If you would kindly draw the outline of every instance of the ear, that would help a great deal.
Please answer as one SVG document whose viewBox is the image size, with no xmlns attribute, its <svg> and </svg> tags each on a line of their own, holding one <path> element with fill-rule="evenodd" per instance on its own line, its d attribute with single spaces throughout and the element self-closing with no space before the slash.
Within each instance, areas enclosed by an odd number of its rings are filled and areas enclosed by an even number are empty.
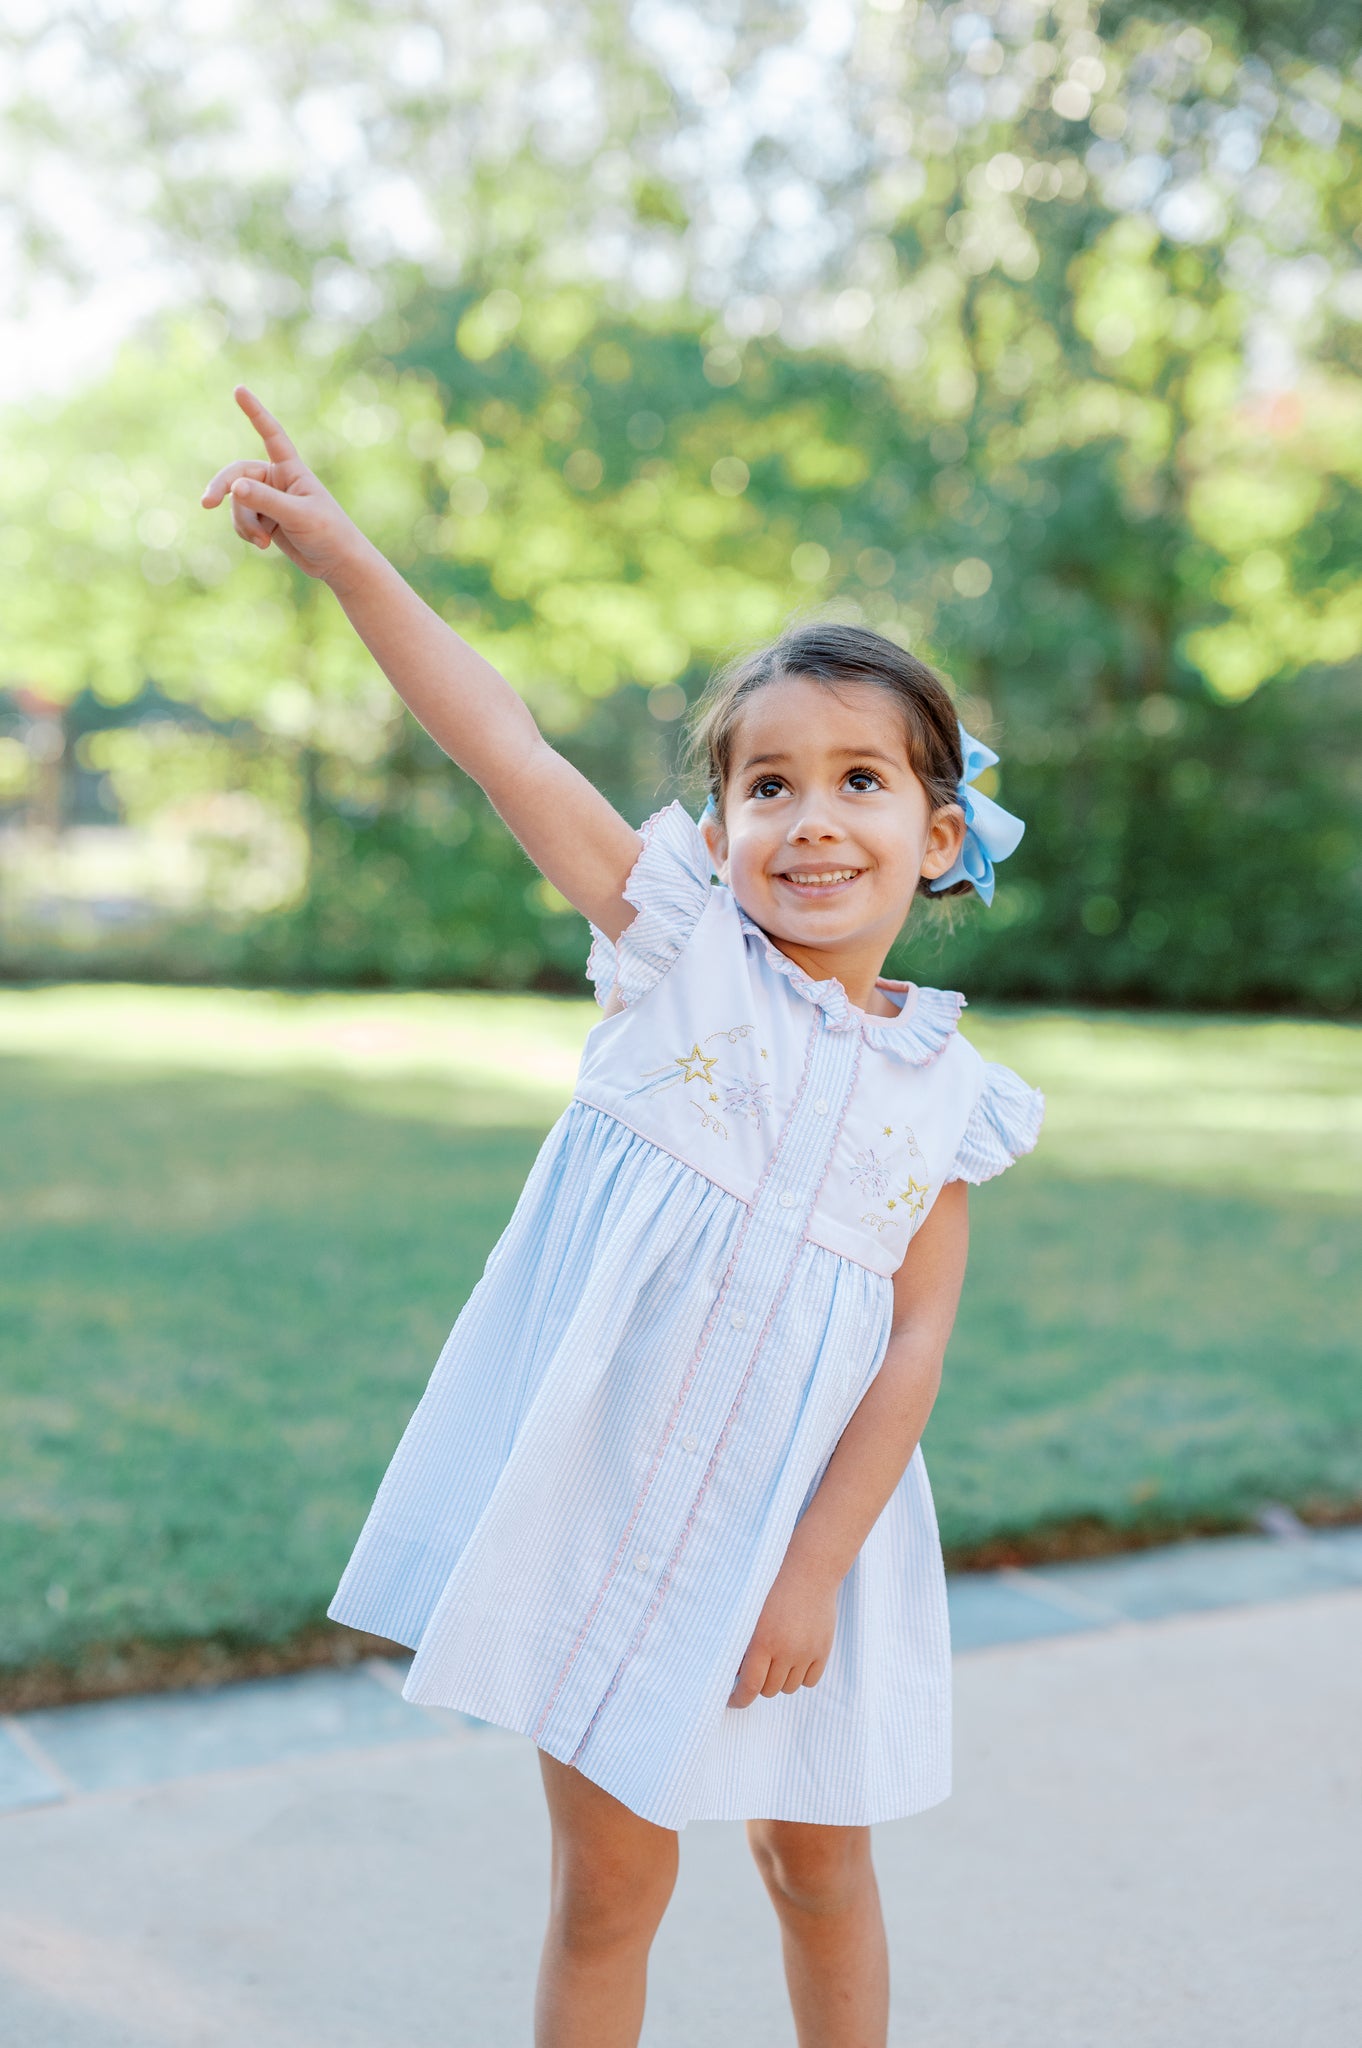
<svg viewBox="0 0 1362 2048">
<path fill-rule="evenodd" d="M 712 863 L 721 880 L 727 883 L 728 835 L 722 822 L 715 813 L 705 813 L 700 822 L 701 834 L 710 853 Z"/>
<path fill-rule="evenodd" d="M 935 879 L 946 873 L 954 863 L 962 847 L 966 829 L 965 813 L 961 805 L 953 803 L 941 807 L 933 813 L 926 847 L 921 864 L 921 874 L 930 879 Z"/>
</svg>

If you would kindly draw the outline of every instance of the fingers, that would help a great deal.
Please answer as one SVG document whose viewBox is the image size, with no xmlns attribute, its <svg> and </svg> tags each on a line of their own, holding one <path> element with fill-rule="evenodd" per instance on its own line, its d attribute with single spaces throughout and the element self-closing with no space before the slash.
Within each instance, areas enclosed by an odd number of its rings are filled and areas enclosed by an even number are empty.
<svg viewBox="0 0 1362 2048">
<path fill-rule="evenodd" d="M 300 459 L 294 446 L 280 424 L 247 387 L 240 385 L 234 388 L 235 399 L 261 437 L 271 461 L 279 463 Z"/>
<path fill-rule="evenodd" d="M 203 493 L 201 499 L 201 505 L 209 510 L 219 504 L 239 475 L 263 481 L 268 473 L 268 464 L 260 458 L 239 459 L 225 466 L 215 475 Z"/>
<path fill-rule="evenodd" d="M 234 504 L 243 506 L 252 513 L 280 523 L 286 520 L 297 525 L 301 500 L 260 480 L 242 476 L 233 481 L 231 492 Z"/>
<path fill-rule="evenodd" d="M 240 477 L 234 481 L 228 498 L 231 508 L 234 529 L 239 537 L 262 549 L 267 548 L 279 522 L 263 502 L 252 502 L 252 493 L 260 493 L 263 497 L 282 498 L 286 495 L 272 491 L 268 485 L 250 477 Z"/>
<path fill-rule="evenodd" d="M 740 1667 L 738 1678 L 728 1702 L 731 1707 L 740 1708 L 748 1706 L 762 1691 L 764 1681 L 770 1669 L 770 1657 L 749 1650 Z"/>
<path fill-rule="evenodd" d="M 274 521 L 263 522 L 254 514 L 234 502 L 233 513 L 234 528 L 239 537 L 262 549 L 267 548 L 275 528 Z"/>
<path fill-rule="evenodd" d="M 824 1660 L 816 1659 L 809 1663 L 776 1662 L 767 1654 L 749 1652 L 740 1669 L 737 1681 L 727 1703 L 731 1707 L 740 1708 L 748 1706 L 758 1697 L 773 1698 L 780 1694 L 794 1694 L 805 1686 L 815 1685 L 824 1670 Z"/>
<path fill-rule="evenodd" d="M 246 505 L 240 498 L 233 494 L 230 499 L 233 527 L 239 537 L 261 548 L 268 547 L 270 537 L 275 527 L 275 522 L 263 520 Z"/>
</svg>

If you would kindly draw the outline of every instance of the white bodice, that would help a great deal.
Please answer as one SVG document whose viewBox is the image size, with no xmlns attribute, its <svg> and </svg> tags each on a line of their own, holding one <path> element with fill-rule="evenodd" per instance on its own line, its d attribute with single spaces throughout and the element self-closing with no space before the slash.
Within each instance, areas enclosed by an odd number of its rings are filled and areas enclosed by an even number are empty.
<svg viewBox="0 0 1362 2048">
<path fill-rule="evenodd" d="M 646 821 L 642 851 L 625 892 L 639 913 L 614 947 L 597 931 L 589 969 L 602 1003 L 617 984 L 626 1007 L 598 1021 L 589 1033 L 574 1092 L 750 1205 L 778 1206 L 805 1238 L 882 1275 L 891 1275 L 948 1179 L 987 1179 L 1036 1142 L 1044 1099 L 1005 1067 L 986 1061 L 956 1029 L 965 999 L 955 992 L 883 982 L 901 1014 L 891 1019 L 870 1016 L 851 1004 L 838 980 L 814 981 L 774 945 L 712 874 L 708 851 L 693 818 L 676 802 Z"/>
</svg>

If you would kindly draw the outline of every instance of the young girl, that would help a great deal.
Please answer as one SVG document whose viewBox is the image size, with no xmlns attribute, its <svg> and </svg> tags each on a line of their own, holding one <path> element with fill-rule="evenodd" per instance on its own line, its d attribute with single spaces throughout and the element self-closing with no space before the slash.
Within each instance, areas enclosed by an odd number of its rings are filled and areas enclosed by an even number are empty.
<svg viewBox="0 0 1362 2048">
<path fill-rule="evenodd" d="M 588 1036 L 573 1100 L 551 1131 L 390 1464 L 329 1614 L 414 1648 L 405 1697 L 461 1710 L 529 1736 L 537 1747 L 553 1828 L 551 1910 L 535 2005 L 538 2048 L 632 2048 L 641 2030 L 648 1951 L 677 1875 L 678 1832 L 691 1818 L 741 1818 L 778 1915 L 800 2048 L 883 2048 L 889 1972 L 868 1829 L 944 1800 L 950 1788 L 950 1645 L 941 1548 L 919 1440 L 935 1397 L 966 1263 L 966 1184 L 994 1176 L 1036 1143 L 1043 1098 L 957 1033 L 961 995 L 884 979 L 879 971 L 919 892 L 992 894 L 994 869 L 1023 828 L 967 783 L 997 757 L 964 734 L 940 681 L 890 641 L 853 627 L 802 626 L 723 676 L 702 704 L 696 734 L 710 793 L 700 825 L 673 802 L 635 831 L 541 736 L 519 695 L 432 612 L 349 520 L 257 400 L 236 390 L 269 458 L 231 462 L 206 489 L 205 507 L 230 494 L 236 532 L 327 582 L 396 689 L 443 749 L 479 783 L 539 869 L 592 923 L 591 975 L 604 1012 Z"/>
</svg>

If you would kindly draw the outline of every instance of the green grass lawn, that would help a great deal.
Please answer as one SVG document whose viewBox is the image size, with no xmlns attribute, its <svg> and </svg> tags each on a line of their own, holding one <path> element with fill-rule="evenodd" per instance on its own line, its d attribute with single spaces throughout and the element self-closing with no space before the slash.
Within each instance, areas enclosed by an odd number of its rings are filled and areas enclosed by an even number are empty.
<svg viewBox="0 0 1362 2048">
<path fill-rule="evenodd" d="M 0 1667 L 78 1661 L 91 1645 L 217 1637 L 229 1643 L 274 1642 L 319 1621 L 391 1452 L 456 1314 L 513 1204 L 543 1132 L 568 1097 L 590 1003 L 489 995 L 291 996 L 226 991 L 77 987 L 0 993 L 3 1249 L 0 1273 Z M 1362 1275 L 1356 1213 L 1362 1174 L 1362 1030 L 1337 1025 L 970 1010 L 970 1036 L 1048 1092 L 1048 1125 L 1035 1155 L 974 1195 L 971 1273 L 926 1449 L 947 1549 L 978 1556 L 1000 1540 L 1092 1524 L 1128 1533 L 1241 1523 L 1270 1499 L 1327 1515 L 1362 1501 Z"/>
</svg>

